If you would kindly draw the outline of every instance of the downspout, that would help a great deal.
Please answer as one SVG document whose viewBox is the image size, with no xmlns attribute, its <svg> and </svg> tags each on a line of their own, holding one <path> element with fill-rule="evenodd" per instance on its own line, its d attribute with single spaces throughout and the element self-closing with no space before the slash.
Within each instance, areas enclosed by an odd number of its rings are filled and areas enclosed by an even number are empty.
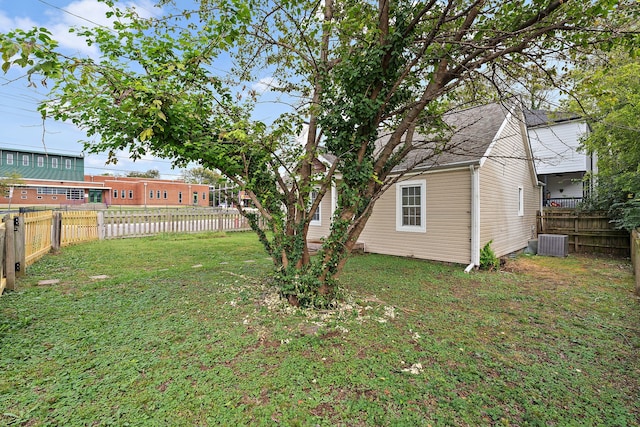
<svg viewBox="0 0 640 427">
<path fill-rule="evenodd" d="M 545 215 L 544 206 L 544 192 L 546 185 L 545 183 L 539 182 L 538 181 L 539 193 L 540 191 L 539 197 L 539 201 L 540 207 L 539 205 L 540 219 L 540 230 L 544 230 Z M 533 238 L 537 238 L 537 223 L 536 226 L 536 232 L 534 236 L 531 237 Z M 545 176 L 545 180 L 546 182 L 546 178 Z"/>
<path fill-rule="evenodd" d="M 479 266 L 480 260 L 480 189 L 479 170 L 477 165 L 470 165 L 471 181 L 471 243 L 470 264 L 463 270 L 468 274 L 474 267 Z"/>
</svg>

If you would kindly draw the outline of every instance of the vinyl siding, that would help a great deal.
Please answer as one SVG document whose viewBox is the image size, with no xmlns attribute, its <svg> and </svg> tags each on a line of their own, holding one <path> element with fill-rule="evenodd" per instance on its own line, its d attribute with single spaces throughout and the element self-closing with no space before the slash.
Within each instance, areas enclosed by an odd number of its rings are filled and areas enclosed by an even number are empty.
<svg viewBox="0 0 640 427">
<path fill-rule="evenodd" d="M 367 252 L 465 264 L 470 262 L 470 193 L 471 185 L 470 170 L 458 170 L 407 176 L 406 181 L 426 180 L 426 232 L 414 232 L 396 231 L 396 185 L 392 186 L 377 200 L 373 213 L 357 242 L 364 243 Z M 321 205 L 321 226 L 309 226 L 308 240 L 317 240 L 328 235 L 330 228 L 330 216 L 331 210 L 330 195 L 326 194 Z"/>
<path fill-rule="evenodd" d="M 536 160 L 536 169 L 539 174 L 548 174 L 568 172 L 585 171 L 589 170 L 588 159 L 585 153 L 577 151 L 580 144 L 580 140 L 587 132 L 587 125 L 583 122 L 575 122 L 571 122 L 554 124 L 547 126 L 533 128 L 528 131 L 532 149 Z"/>
<path fill-rule="evenodd" d="M 486 160 L 480 170 L 480 247 L 484 246 L 488 241 L 493 240 L 492 247 L 497 256 L 502 256 L 521 249 L 527 246 L 528 240 L 535 236 L 536 224 L 536 214 L 540 205 L 539 199 L 540 191 L 536 184 L 536 180 L 532 175 L 530 164 L 527 160 L 527 143 L 521 136 L 517 117 L 511 117 L 510 121 L 497 139 Z M 518 216 L 519 200 L 519 187 L 523 188 L 523 195 L 524 207 L 522 216 Z"/>
<path fill-rule="evenodd" d="M 332 214 L 331 209 L 331 190 L 328 190 L 323 198 L 319 208 L 320 210 L 320 225 L 309 225 L 307 239 L 313 241 L 321 239 L 329 234 Z"/>
<path fill-rule="evenodd" d="M 386 191 L 377 202 L 372 215 L 358 241 L 365 243 L 365 250 L 369 252 L 465 264 L 470 261 L 470 191 L 471 185 L 470 170 L 459 170 L 417 175 L 405 178 L 411 181 L 426 180 L 426 232 L 412 232 L 396 231 L 396 185 Z"/>
</svg>

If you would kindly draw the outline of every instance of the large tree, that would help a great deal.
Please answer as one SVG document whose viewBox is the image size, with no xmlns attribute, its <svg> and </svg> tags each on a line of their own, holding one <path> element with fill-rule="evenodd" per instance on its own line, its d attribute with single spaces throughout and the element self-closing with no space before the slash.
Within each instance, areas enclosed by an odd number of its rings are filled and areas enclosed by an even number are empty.
<svg viewBox="0 0 640 427">
<path fill-rule="evenodd" d="M 204 184 L 211 185 L 219 184 L 222 180 L 221 176 L 216 172 L 205 168 L 200 166 L 197 166 L 192 168 L 183 170 L 181 173 L 181 176 L 184 181 L 188 183 Z"/>
<path fill-rule="evenodd" d="M 160 173 L 158 169 L 150 169 L 144 172 L 136 171 L 131 171 L 126 174 L 127 177 L 150 178 L 152 178 L 156 179 L 160 178 Z"/>
<path fill-rule="evenodd" d="M 635 19 L 636 1 L 514 0 L 202 0 L 194 10 L 172 10 L 173 1 L 160 1 L 168 13 L 164 19 L 141 19 L 128 12 L 114 9 L 115 27 L 78 30 L 78 34 L 100 48 L 100 60 L 60 56 L 45 30 L 9 33 L 1 40 L 6 70 L 13 62 L 54 81 L 52 101 L 42 105 L 43 114 L 71 121 L 102 138 L 86 144 L 87 151 L 112 153 L 126 148 L 134 158 L 149 153 L 169 158 L 180 165 L 193 160 L 210 169 L 216 169 L 248 192 L 271 233 L 259 228 L 257 214 L 245 212 L 275 264 L 281 291 L 297 303 L 322 302 L 331 294 L 334 282 L 365 225 L 379 196 L 399 177 L 391 172 L 415 150 L 429 143 L 433 154 L 449 149 L 450 131 L 442 119 L 443 114 L 459 106 L 456 89 L 479 78 L 501 91 L 506 80 L 529 77 L 556 80 L 567 64 L 568 54 L 624 39 L 619 30 L 620 21 Z M 330 233 L 317 257 L 310 258 L 305 235 L 320 200 L 336 184 L 338 199 Z M 270 124 L 251 119 L 259 92 L 241 89 L 268 73 L 271 90 L 281 92 L 280 99 L 294 107 Z M 333 159 L 330 165 L 319 167 L 317 160 L 320 155 Z M 234 67 L 224 76 L 219 71 L 231 58 Z"/>
</svg>

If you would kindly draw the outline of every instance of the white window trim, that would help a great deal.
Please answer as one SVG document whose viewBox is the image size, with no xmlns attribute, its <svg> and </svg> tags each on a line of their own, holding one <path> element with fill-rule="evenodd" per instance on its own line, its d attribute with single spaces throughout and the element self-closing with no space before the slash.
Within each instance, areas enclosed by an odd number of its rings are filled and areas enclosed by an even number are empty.
<svg viewBox="0 0 640 427">
<path fill-rule="evenodd" d="M 395 184 L 396 190 L 396 231 L 401 232 L 419 232 L 423 233 L 426 232 L 426 180 L 414 180 L 410 181 L 404 181 Z M 420 187 L 421 191 L 421 204 L 420 208 L 421 222 L 421 226 L 407 226 L 402 224 L 402 189 L 405 187 Z"/>
<path fill-rule="evenodd" d="M 523 186 L 518 186 L 518 216 L 524 216 L 524 190 Z"/>
<path fill-rule="evenodd" d="M 322 224 L 322 202 L 321 200 L 317 207 L 318 219 L 316 220 L 312 219 L 309 224 L 309 225 L 314 226 L 321 226 Z M 315 188 L 311 191 L 313 191 L 317 193 L 319 192 L 319 188 Z M 315 199 L 310 199 L 310 205 L 313 204 L 313 203 Z"/>
</svg>

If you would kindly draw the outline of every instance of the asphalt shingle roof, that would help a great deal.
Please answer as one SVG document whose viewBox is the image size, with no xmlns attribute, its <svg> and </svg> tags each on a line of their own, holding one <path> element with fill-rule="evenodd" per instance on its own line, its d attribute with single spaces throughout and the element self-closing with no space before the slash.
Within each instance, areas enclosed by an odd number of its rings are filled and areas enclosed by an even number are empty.
<svg viewBox="0 0 640 427">
<path fill-rule="evenodd" d="M 414 134 L 413 143 L 414 148 L 399 165 L 394 168 L 393 172 L 401 172 L 409 170 L 420 170 L 449 167 L 461 164 L 469 164 L 478 163 L 487 152 L 505 119 L 509 110 L 508 106 L 503 103 L 494 103 L 451 112 L 444 115 L 443 120 L 448 127 L 443 134 L 428 136 Z M 380 137 L 376 145 L 381 149 L 390 140 L 390 132 Z M 322 157 L 331 164 L 336 160 L 336 156 L 329 153 L 323 153 Z"/>
<path fill-rule="evenodd" d="M 525 110 L 524 113 L 526 122 L 528 127 L 547 126 L 553 124 L 582 118 L 579 115 L 568 112 L 551 112 L 544 110 Z"/>
<path fill-rule="evenodd" d="M 442 117 L 448 128 L 444 135 L 437 137 L 427 137 L 420 135 L 414 136 L 413 144 L 415 148 L 404 160 L 401 164 L 393 169 L 397 172 L 413 169 L 419 170 L 452 166 L 458 164 L 466 164 L 478 162 L 486 153 L 504 121 L 508 112 L 507 107 L 499 102 L 452 112 Z"/>
</svg>

